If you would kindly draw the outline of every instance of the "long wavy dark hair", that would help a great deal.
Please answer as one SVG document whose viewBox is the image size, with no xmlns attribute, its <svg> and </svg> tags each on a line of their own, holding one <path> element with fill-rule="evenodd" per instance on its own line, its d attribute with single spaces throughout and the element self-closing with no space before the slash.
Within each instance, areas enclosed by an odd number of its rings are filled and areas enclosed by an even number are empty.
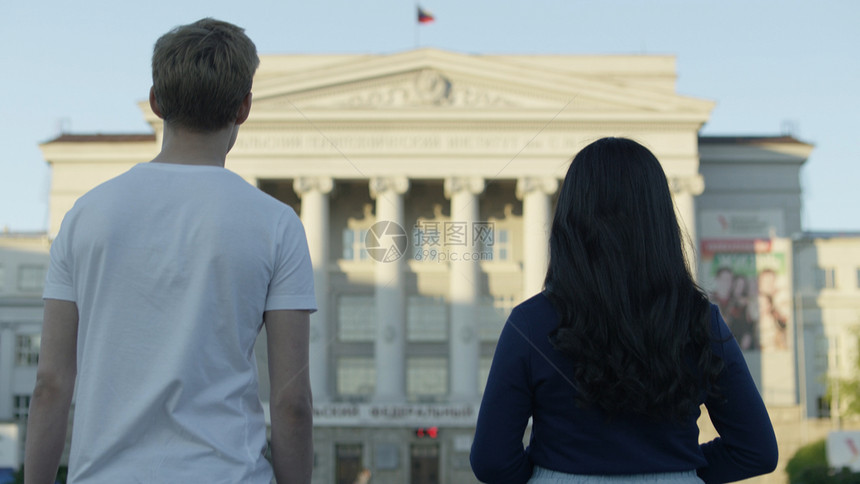
<svg viewBox="0 0 860 484">
<path fill-rule="evenodd" d="M 573 158 L 560 192 L 550 235 L 550 263 L 545 282 L 546 293 L 559 315 L 559 325 L 549 336 L 554 347 L 574 359 L 573 382 L 577 385 L 579 405 L 598 407 L 610 416 L 620 414 L 642 414 L 656 418 L 688 416 L 697 406 L 703 392 L 711 389 L 722 364 L 711 352 L 710 307 L 706 294 L 695 284 L 686 261 L 681 234 L 667 180 L 659 161 L 648 149 L 630 139 L 606 138 L 591 143 Z"/>
</svg>

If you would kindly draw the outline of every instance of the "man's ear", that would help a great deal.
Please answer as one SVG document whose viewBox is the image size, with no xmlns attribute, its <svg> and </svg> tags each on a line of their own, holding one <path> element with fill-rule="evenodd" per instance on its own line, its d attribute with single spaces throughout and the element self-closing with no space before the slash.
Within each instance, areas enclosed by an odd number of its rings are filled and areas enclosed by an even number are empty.
<svg viewBox="0 0 860 484">
<path fill-rule="evenodd" d="M 152 110 L 159 118 L 163 119 L 163 116 L 156 100 L 154 90 L 154 86 L 150 88 L 149 99 L 150 106 Z"/>
<path fill-rule="evenodd" d="M 244 123 L 247 119 L 250 113 L 251 106 L 252 102 L 252 94 L 250 91 L 243 99 L 237 114 L 235 125 L 240 125 Z"/>
</svg>

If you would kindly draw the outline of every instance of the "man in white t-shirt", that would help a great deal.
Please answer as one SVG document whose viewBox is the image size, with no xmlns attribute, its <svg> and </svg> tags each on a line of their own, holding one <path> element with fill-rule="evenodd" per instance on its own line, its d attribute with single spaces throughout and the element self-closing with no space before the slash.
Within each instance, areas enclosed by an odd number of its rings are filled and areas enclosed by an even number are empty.
<svg viewBox="0 0 860 484">
<path fill-rule="evenodd" d="M 75 393 L 75 410 L 69 469 L 70 483 L 269 483 L 274 475 L 280 483 L 309 483 L 313 461 L 311 396 L 308 372 L 309 313 L 316 309 L 311 262 L 302 224 L 291 208 L 265 194 L 224 168 L 225 158 L 250 110 L 252 78 L 259 62 L 254 45 L 239 27 L 208 18 L 166 33 L 155 45 L 150 106 L 165 121 L 161 154 L 84 194 L 67 214 L 51 249 L 51 263 L 44 292 L 45 312 L 37 380 L 31 402 L 25 460 L 26 483 L 53 483 L 64 445 L 69 407 Z M 258 391 L 254 343 L 263 324 L 267 332 L 271 394 L 271 464 L 265 459 L 267 431 Z"/>
</svg>

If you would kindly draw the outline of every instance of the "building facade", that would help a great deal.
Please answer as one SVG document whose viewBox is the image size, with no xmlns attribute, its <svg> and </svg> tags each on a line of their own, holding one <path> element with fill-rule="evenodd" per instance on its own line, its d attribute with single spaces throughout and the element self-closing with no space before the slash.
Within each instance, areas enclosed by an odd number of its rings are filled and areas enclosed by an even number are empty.
<svg viewBox="0 0 860 484">
<path fill-rule="evenodd" d="M 706 181 L 705 189 L 697 199 L 699 279 L 718 305 L 745 353 L 747 362 L 767 404 L 782 406 L 796 405 L 798 393 L 795 359 L 796 348 L 793 300 L 792 237 L 801 232 L 801 199 L 800 170 L 812 147 L 789 137 L 707 137 L 700 139 L 701 172 Z"/>
<path fill-rule="evenodd" d="M 482 56 L 423 49 L 390 55 L 264 56 L 255 81 L 253 110 L 227 160 L 227 167 L 264 191 L 292 206 L 304 222 L 314 267 L 319 311 L 312 316 L 311 375 L 315 404 L 315 483 L 351 483 L 363 468 L 371 469 L 375 482 L 474 483 L 468 459 L 477 411 L 498 334 L 512 306 L 540 291 L 548 260 L 547 235 L 556 193 L 572 156 L 589 142 L 604 136 L 628 136 L 648 146 L 663 164 L 687 238 L 692 264 L 706 290 L 728 302 L 744 301 L 745 352 L 769 407 L 796 409 L 799 402 L 792 307 L 784 308 L 784 296 L 793 294 L 791 235 L 801 231 L 799 171 L 812 147 L 791 137 L 699 137 L 714 103 L 675 93 L 675 60 L 667 56 Z M 93 186 L 157 155 L 162 135 L 161 123 L 144 102 L 139 105 L 154 134 L 128 135 L 64 135 L 40 146 L 53 171 L 49 232 L 52 237 L 75 200 Z M 268 400 L 264 334 L 257 345 L 263 400 Z"/>
<path fill-rule="evenodd" d="M 858 342 L 860 327 L 860 233 L 830 233 L 808 232 L 799 235 L 794 242 L 795 254 L 795 295 L 794 300 L 799 334 L 805 335 L 798 347 L 798 367 L 806 370 L 799 375 L 799 385 L 806 390 L 801 393 L 808 417 L 815 418 L 832 418 L 838 428 L 843 425 L 844 403 L 840 405 L 840 387 L 835 382 L 832 386 L 833 398 L 828 398 L 828 383 L 840 380 L 856 380 L 858 375 Z"/>
<path fill-rule="evenodd" d="M 39 353 L 43 306 L 41 295 L 48 263 L 49 240 L 45 234 L 2 233 L 0 237 L 0 478 L 4 469 L 16 469 L 21 462 L 31 393 L 34 385 Z"/>
</svg>

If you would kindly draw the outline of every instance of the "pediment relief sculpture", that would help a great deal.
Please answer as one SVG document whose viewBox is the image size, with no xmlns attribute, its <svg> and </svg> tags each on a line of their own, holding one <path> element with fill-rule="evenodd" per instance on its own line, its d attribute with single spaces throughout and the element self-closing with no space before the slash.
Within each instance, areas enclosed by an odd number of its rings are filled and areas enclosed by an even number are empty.
<svg viewBox="0 0 860 484">
<path fill-rule="evenodd" d="M 273 110 L 299 107 L 303 109 L 375 109 L 452 108 L 484 109 L 541 108 L 555 106 L 559 102 L 550 97 L 532 93 L 508 91 L 502 86 L 483 85 L 479 83 L 454 78 L 436 69 L 423 69 L 380 79 L 370 80 L 267 99 L 260 100 L 254 107 L 266 110 Z"/>
</svg>

